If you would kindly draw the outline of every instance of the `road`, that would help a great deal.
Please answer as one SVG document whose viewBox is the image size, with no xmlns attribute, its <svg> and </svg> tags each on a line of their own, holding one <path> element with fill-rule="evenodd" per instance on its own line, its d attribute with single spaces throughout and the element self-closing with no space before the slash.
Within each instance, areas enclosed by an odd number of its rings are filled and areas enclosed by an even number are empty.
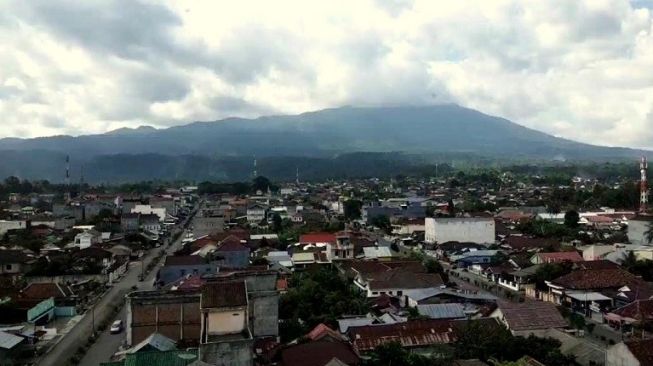
<svg viewBox="0 0 653 366">
<path fill-rule="evenodd" d="M 97 326 L 110 316 L 114 307 L 118 304 L 122 305 L 121 316 L 124 320 L 124 296 L 132 290 L 132 286 L 136 286 L 143 290 L 151 288 L 152 281 L 156 273 L 156 268 L 149 274 L 145 281 L 138 281 L 141 271 L 141 262 L 131 264 L 129 269 L 125 276 L 110 289 L 95 305 L 92 310 L 88 311 L 74 328 L 60 340 L 60 342 L 36 363 L 40 366 L 57 366 L 66 364 L 80 346 L 87 344 L 89 338 L 93 332 L 93 325 Z M 88 351 L 81 364 L 97 366 L 101 362 L 106 362 L 118 348 L 124 336 L 124 332 L 111 338 L 108 330 L 100 335 L 99 342 L 95 342 Z M 168 254 L 180 249 L 183 234 L 171 247 L 161 247 Z M 143 257 L 143 262 L 147 264 L 157 256 L 160 248 L 155 248 Z M 191 214 L 189 221 L 195 215 Z"/>
</svg>

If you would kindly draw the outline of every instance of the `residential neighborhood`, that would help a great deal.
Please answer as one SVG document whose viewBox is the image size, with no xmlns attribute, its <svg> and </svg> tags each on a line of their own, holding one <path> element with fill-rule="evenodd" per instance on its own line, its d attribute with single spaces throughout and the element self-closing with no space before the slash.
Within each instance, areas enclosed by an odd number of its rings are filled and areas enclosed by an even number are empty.
<svg viewBox="0 0 653 366">
<path fill-rule="evenodd" d="M 78 196 L 13 192 L 4 204 L 0 258 L 1 291 L 0 334 L 3 356 L 12 365 L 144 365 L 149 363 L 179 365 L 367 365 L 385 354 L 411 364 L 460 365 L 502 365 L 508 361 L 550 365 L 646 365 L 653 350 L 645 345 L 653 338 L 653 224 L 648 212 L 620 207 L 566 204 L 560 195 L 584 194 L 578 184 L 549 186 L 532 177 L 455 175 L 443 178 L 274 183 L 261 176 L 253 180 L 250 190 L 234 194 L 227 185 L 219 189 L 208 185 L 163 187 L 154 192 L 94 192 L 93 186 Z M 585 182 L 600 187 L 608 182 Z"/>
</svg>

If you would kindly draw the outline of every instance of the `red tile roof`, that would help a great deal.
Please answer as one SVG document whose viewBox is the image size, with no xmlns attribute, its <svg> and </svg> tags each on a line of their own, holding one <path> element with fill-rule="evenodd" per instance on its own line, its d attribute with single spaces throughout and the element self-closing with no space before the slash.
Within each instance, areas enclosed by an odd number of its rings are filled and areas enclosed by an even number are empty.
<svg viewBox="0 0 653 366">
<path fill-rule="evenodd" d="M 646 288 L 651 286 L 632 274 L 620 268 L 613 268 L 615 269 L 577 270 L 551 281 L 552 284 L 563 287 L 567 289 L 582 290 L 617 289 L 623 286 L 628 286 L 632 289 L 641 287 Z"/>
<path fill-rule="evenodd" d="M 247 306 L 247 295 L 245 283 L 244 281 L 235 281 L 233 282 L 217 282 L 205 284 L 202 288 L 200 308 L 204 309 L 208 308 L 227 307 L 232 307 Z"/>
<path fill-rule="evenodd" d="M 291 346 L 281 351 L 282 366 L 324 366 L 333 359 L 336 358 L 347 365 L 354 366 L 360 364 L 360 358 L 348 343 L 342 342 L 320 341 L 317 341 Z"/>
<path fill-rule="evenodd" d="M 310 233 L 308 234 L 300 235 L 299 242 L 303 244 L 320 243 L 329 243 L 336 244 L 336 238 L 335 234 L 331 233 Z"/>
<path fill-rule="evenodd" d="M 25 288 L 21 293 L 23 298 L 41 300 L 51 298 L 59 299 L 69 297 L 74 295 L 73 291 L 67 286 L 55 283 L 32 283 Z"/>
<path fill-rule="evenodd" d="M 649 300 L 637 300 L 629 304 L 615 310 L 610 313 L 618 315 L 623 318 L 627 318 L 634 319 L 638 321 L 649 321 L 653 320 L 653 300 L 647 299 Z"/>
<path fill-rule="evenodd" d="M 248 251 L 249 253 L 249 248 L 241 243 L 241 239 L 233 235 L 226 238 L 220 242 L 217 250 L 218 252 L 239 251 Z"/>
<path fill-rule="evenodd" d="M 568 325 L 554 304 L 547 302 L 531 301 L 520 303 L 500 301 L 499 308 L 503 315 L 503 319 L 508 325 L 510 330 L 514 331 L 533 330 L 555 328 L 562 328 Z"/>
<path fill-rule="evenodd" d="M 429 319 L 427 320 L 415 320 L 402 323 L 362 326 L 349 328 L 349 335 L 355 348 L 360 352 L 370 351 L 382 344 L 396 342 L 407 348 L 418 347 L 424 347 L 437 344 L 447 344 L 455 341 L 455 336 L 450 321 L 446 320 L 439 320 Z"/>
<path fill-rule="evenodd" d="M 320 323 L 307 334 L 305 337 L 313 341 L 317 341 L 326 337 L 329 337 L 335 340 L 344 340 L 342 335 L 329 327 L 323 323 Z"/>
<path fill-rule="evenodd" d="M 635 358 L 639 361 L 640 365 L 653 365 L 653 339 L 649 339 L 645 340 L 642 340 L 625 342 L 625 344 L 631 352 Z"/>
</svg>

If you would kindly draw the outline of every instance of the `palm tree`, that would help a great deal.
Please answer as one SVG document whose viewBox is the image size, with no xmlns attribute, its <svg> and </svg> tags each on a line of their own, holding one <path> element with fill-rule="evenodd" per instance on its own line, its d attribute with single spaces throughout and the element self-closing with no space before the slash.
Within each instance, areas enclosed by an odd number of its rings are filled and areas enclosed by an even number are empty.
<svg viewBox="0 0 653 366">
<path fill-rule="evenodd" d="M 653 242 L 653 221 L 651 221 L 648 223 L 648 227 L 644 234 L 646 240 L 649 244 Z"/>
</svg>

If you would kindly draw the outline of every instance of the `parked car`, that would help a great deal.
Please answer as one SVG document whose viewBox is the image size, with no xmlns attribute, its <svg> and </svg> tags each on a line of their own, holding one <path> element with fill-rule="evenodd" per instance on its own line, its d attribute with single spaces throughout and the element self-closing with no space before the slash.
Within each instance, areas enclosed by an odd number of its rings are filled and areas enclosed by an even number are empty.
<svg viewBox="0 0 653 366">
<path fill-rule="evenodd" d="M 123 327 L 123 323 L 122 320 L 117 320 L 113 322 L 110 329 L 110 333 L 112 334 L 116 334 L 121 333 Z"/>
</svg>

